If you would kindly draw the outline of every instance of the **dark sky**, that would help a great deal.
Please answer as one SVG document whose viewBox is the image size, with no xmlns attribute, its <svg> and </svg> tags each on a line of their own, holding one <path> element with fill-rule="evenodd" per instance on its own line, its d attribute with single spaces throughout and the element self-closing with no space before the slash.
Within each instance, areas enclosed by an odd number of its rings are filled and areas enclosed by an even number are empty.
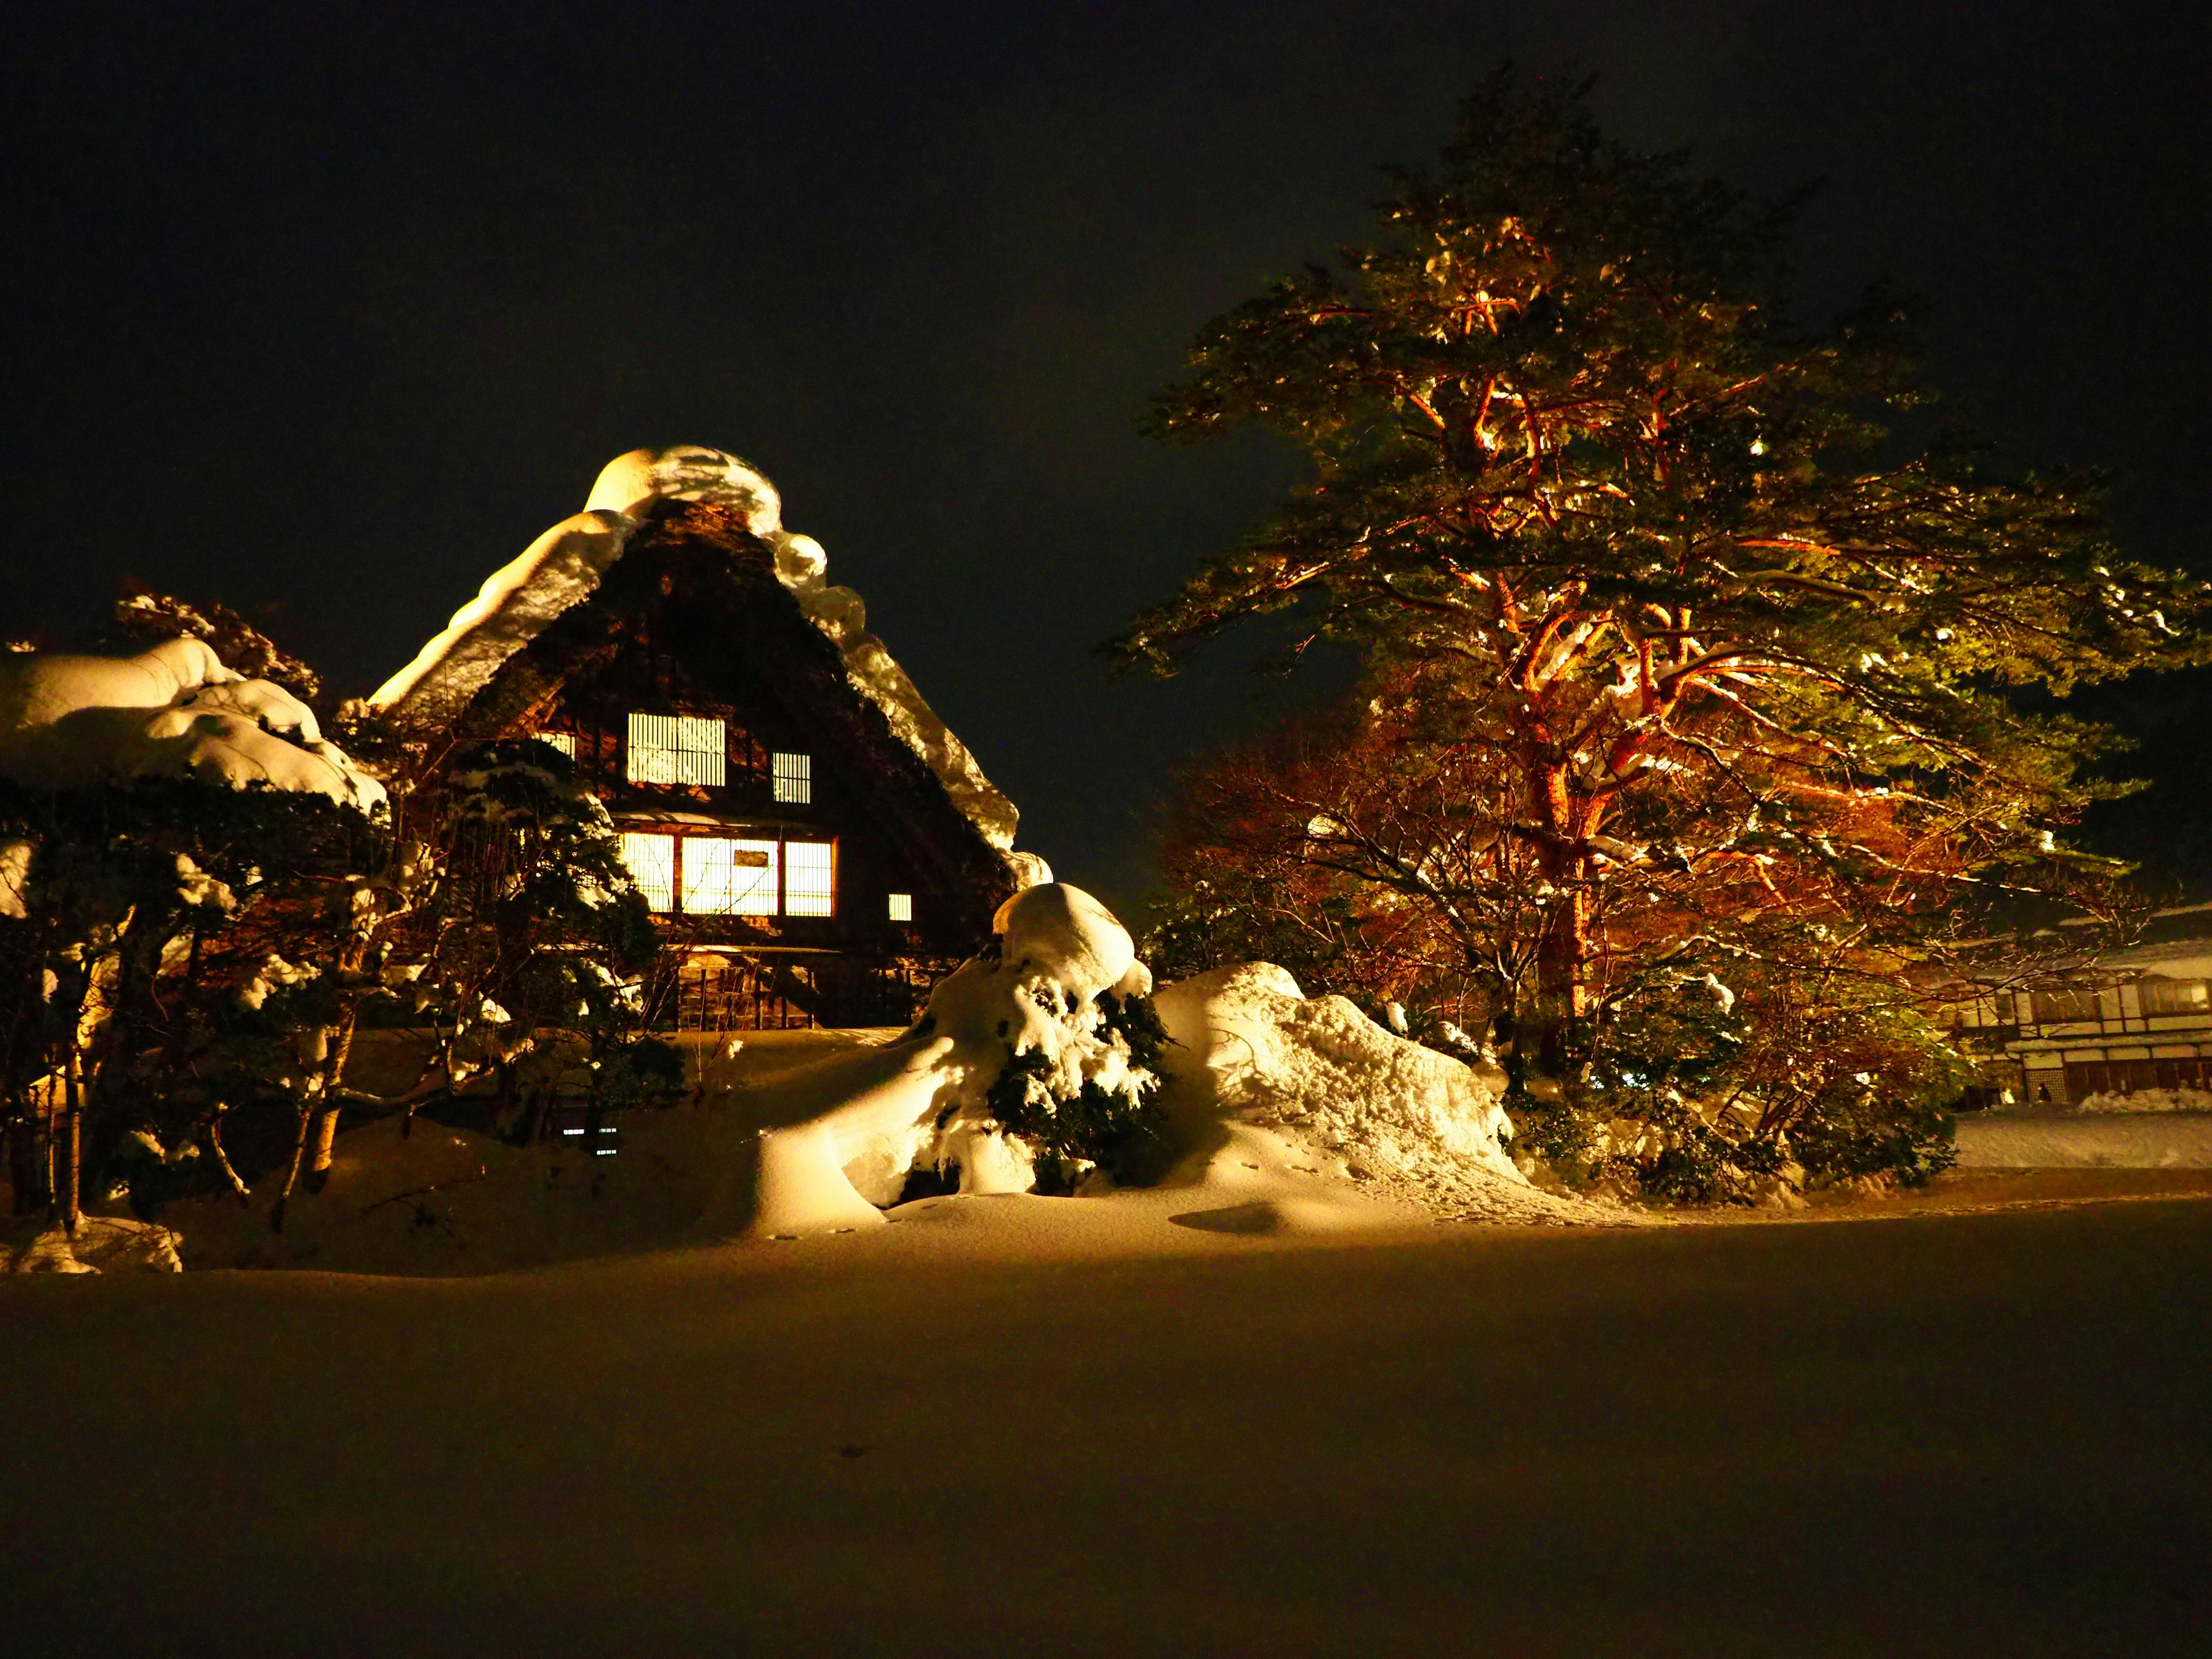
<svg viewBox="0 0 2212 1659">
<path fill-rule="evenodd" d="M 1023 843 L 1121 902 L 1144 885 L 1146 816 L 1169 764 L 1299 694 L 1242 672 L 1259 641 L 1226 643 L 1175 682 L 1110 684 L 1091 647 L 1269 506 L 1291 465 L 1259 441 L 1170 453 L 1138 437 L 1134 421 L 1200 322 L 1269 277 L 1364 234 L 1383 161 L 1427 156 L 1468 89 L 1506 54 L 1531 71 L 1597 70 L 1604 118 L 1639 145 L 1690 146 L 1713 168 L 1761 189 L 1820 181 L 1798 246 L 1808 297 L 1824 308 L 1881 275 L 1928 299 L 1933 377 L 2019 457 L 2118 468 L 2119 522 L 2138 555 L 2212 571 L 2201 532 L 2209 347 L 2195 225 L 2212 200 L 2207 56 L 2183 6 L 1187 3 L 1175 5 L 232 6 L 169 0 L 11 16 L 4 87 L 7 572 L 0 626 L 60 629 L 106 605 L 121 573 L 253 611 L 346 690 L 365 690 L 406 660 L 488 573 L 581 502 L 600 465 L 636 445 L 703 441 L 761 465 L 920 685 L 1024 811 Z M 2195 681 L 2118 700 L 2162 784 L 2110 833 L 2185 867 L 2205 857 L 2203 728 L 2212 693 Z"/>
</svg>

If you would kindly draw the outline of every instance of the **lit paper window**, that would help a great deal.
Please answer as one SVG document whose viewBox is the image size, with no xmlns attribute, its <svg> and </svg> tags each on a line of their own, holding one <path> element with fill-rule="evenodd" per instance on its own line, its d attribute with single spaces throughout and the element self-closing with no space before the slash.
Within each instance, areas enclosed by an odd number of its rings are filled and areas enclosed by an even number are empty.
<svg viewBox="0 0 2212 1659">
<path fill-rule="evenodd" d="M 777 752 L 773 755 L 773 799 L 779 803 L 806 804 L 811 802 L 811 757 L 807 754 Z"/>
<path fill-rule="evenodd" d="M 894 892 L 888 895 L 888 919 L 893 921 L 911 921 L 913 918 L 913 897 L 909 893 Z"/>
<path fill-rule="evenodd" d="M 576 740 L 574 733 L 542 732 L 537 734 L 539 740 L 573 761 L 576 757 Z"/>
<path fill-rule="evenodd" d="M 829 916 L 834 913 L 834 844 L 790 841 L 786 844 L 785 914 L 796 916 Z"/>
<path fill-rule="evenodd" d="M 627 778 L 633 782 L 689 786 L 721 786 L 725 781 L 726 731 L 722 721 L 689 716 L 659 715 L 634 713 L 628 717 Z"/>
<path fill-rule="evenodd" d="M 674 836 L 626 831 L 622 837 L 622 854 L 652 910 L 667 912 L 674 908 L 675 842 Z"/>
<path fill-rule="evenodd" d="M 2142 1009 L 2145 1015 L 2204 1013 L 2208 1008 L 2207 982 L 2154 977 L 2140 981 L 2138 988 Z"/>
<path fill-rule="evenodd" d="M 776 914 L 778 845 L 775 842 L 686 836 L 682 842 L 684 909 L 690 914 L 770 915 Z"/>
</svg>

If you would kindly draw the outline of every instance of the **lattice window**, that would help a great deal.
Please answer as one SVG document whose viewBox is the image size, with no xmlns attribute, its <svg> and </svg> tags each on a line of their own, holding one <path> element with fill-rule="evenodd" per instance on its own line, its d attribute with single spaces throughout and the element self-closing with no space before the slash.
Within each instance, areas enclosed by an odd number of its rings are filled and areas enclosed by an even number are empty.
<svg viewBox="0 0 2212 1659">
<path fill-rule="evenodd" d="M 811 801 L 811 757 L 807 754 L 780 752 L 773 754 L 773 799 L 779 803 L 806 804 Z"/>
<path fill-rule="evenodd" d="M 2208 988 L 2205 981 L 2151 977 L 2140 981 L 2137 988 L 2143 1015 L 2202 1014 L 2208 1012 Z"/>
<path fill-rule="evenodd" d="M 633 713 L 629 715 L 625 776 L 638 783 L 688 786 L 721 786 L 726 781 L 726 732 L 723 721 L 702 718 Z"/>
<path fill-rule="evenodd" d="M 894 892 L 888 895 L 888 919 L 893 921 L 908 922 L 913 920 L 913 901 L 911 893 Z"/>
<path fill-rule="evenodd" d="M 573 762 L 577 757 L 576 738 L 572 732 L 541 732 L 536 734 L 538 739 L 566 757 Z"/>
<path fill-rule="evenodd" d="M 787 842 L 784 914 L 795 916 L 829 916 L 834 914 L 835 848 L 831 842 Z"/>
<path fill-rule="evenodd" d="M 688 914 L 772 915 L 777 912 L 779 844 L 773 841 L 694 836 L 683 839 L 684 909 Z"/>
<path fill-rule="evenodd" d="M 2097 1022 L 2101 1018 L 2098 993 L 2086 989 L 2037 990 L 2033 995 L 2033 1016 L 2036 1022 L 2045 1024 Z"/>
<path fill-rule="evenodd" d="M 676 857 L 675 838 L 672 835 L 625 831 L 622 836 L 622 854 L 652 910 L 664 912 L 674 909 Z"/>
</svg>

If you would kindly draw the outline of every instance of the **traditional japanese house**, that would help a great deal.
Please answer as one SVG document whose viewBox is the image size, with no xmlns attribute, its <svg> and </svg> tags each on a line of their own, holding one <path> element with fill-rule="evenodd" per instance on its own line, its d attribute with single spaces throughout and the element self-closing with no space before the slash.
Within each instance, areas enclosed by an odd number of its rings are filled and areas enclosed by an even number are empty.
<svg viewBox="0 0 2212 1659">
<path fill-rule="evenodd" d="M 2126 1096 L 2152 1090 L 2212 1091 L 2212 904 L 2158 911 L 2128 947 L 2104 953 L 2056 951 L 2049 969 L 2027 975 L 2001 951 L 1992 956 L 1989 984 L 1953 990 L 1951 1021 L 1963 1053 L 1978 1062 L 1984 1080 L 1975 1103 L 2066 1107 L 2093 1095 Z M 2062 939 L 2075 925 L 2063 923 L 2057 936 Z"/>
<path fill-rule="evenodd" d="M 688 449 L 627 456 L 607 468 L 586 513 L 549 531 L 371 699 L 426 751 L 477 739 L 534 736 L 568 755 L 617 823 L 631 870 L 673 943 L 685 949 L 682 1015 L 711 1024 L 901 1024 L 912 1018 L 932 979 L 985 942 L 994 911 L 1014 890 L 1049 875 L 1034 856 L 1011 852 L 1016 814 L 865 626 L 858 595 L 823 584 L 820 548 L 781 530 L 775 492 L 750 467 L 715 451 Z"/>
</svg>

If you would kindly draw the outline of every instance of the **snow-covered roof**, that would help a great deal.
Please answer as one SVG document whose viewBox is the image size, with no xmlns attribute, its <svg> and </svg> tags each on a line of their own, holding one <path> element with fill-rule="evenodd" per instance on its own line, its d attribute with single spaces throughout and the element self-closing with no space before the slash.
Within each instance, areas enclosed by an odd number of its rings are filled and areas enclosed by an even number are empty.
<svg viewBox="0 0 2212 1659">
<path fill-rule="evenodd" d="M 368 704 L 408 726 L 452 725 L 504 664 L 559 617 L 594 593 L 655 501 L 667 500 L 712 502 L 739 512 L 748 529 L 773 549 L 777 577 L 815 626 L 838 647 L 848 681 L 883 713 L 892 732 L 928 765 L 955 804 L 994 848 L 1011 849 L 1018 813 L 984 775 L 972 755 L 937 715 L 877 637 L 866 630 L 864 602 L 853 589 L 825 584 L 826 556 L 817 542 L 782 528 L 781 496 L 763 474 L 734 456 L 696 445 L 625 453 L 603 469 L 581 513 L 550 528 L 516 559 L 496 572 L 410 663 L 372 694 Z"/>
</svg>

